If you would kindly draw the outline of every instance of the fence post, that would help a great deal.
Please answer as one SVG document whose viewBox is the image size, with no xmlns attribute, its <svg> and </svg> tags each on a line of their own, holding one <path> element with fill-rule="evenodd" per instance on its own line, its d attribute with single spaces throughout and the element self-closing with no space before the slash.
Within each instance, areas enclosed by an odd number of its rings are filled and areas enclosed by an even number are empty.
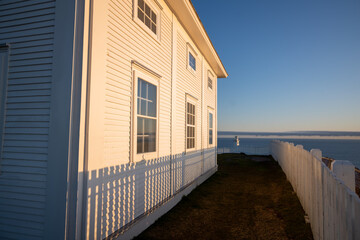
<svg viewBox="0 0 360 240">
<path fill-rule="evenodd" d="M 336 176 L 338 178 L 343 181 L 346 186 L 351 189 L 351 191 L 355 192 L 355 166 L 349 161 L 341 161 L 337 160 L 332 163 L 332 170 Z"/>
</svg>

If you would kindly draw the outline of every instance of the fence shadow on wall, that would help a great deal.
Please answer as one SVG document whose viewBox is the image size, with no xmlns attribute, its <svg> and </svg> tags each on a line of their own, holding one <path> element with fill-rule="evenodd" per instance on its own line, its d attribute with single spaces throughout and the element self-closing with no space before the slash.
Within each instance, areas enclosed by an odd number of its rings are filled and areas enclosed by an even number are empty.
<svg viewBox="0 0 360 240">
<path fill-rule="evenodd" d="M 86 222 L 86 227 L 85 233 L 89 239 L 102 239 L 114 233 L 119 234 L 135 222 L 144 216 L 149 214 L 187 186 L 192 183 L 195 179 L 216 166 L 216 150 L 213 148 L 208 150 L 162 157 L 155 159 L 146 161 L 142 161 L 132 164 L 125 164 L 113 166 L 87 172 Z"/>
</svg>

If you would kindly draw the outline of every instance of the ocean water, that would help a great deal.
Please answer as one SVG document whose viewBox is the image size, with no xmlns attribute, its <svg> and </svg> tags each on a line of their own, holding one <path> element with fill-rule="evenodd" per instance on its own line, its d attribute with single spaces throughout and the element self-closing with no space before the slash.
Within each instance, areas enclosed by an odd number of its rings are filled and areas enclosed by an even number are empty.
<svg viewBox="0 0 360 240">
<path fill-rule="evenodd" d="M 323 157 L 329 157 L 338 160 L 348 160 L 352 162 L 356 167 L 360 168 L 360 140 L 336 139 L 288 139 L 282 138 L 281 141 L 290 142 L 294 143 L 296 145 L 303 145 L 304 149 L 308 150 L 315 149 L 321 149 Z M 256 137 L 258 138 L 239 138 L 239 146 L 241 150 L 241 148 L 256 149 L 256 148 L 263 149 L 269 148 L 269 144 L 274 139 Z M 234 138 L 224 138 L 220 136 L 218 138 L 218 147 L 221 153 L 221 148 L 230 148 L 236 146 Z"/>
</svg>

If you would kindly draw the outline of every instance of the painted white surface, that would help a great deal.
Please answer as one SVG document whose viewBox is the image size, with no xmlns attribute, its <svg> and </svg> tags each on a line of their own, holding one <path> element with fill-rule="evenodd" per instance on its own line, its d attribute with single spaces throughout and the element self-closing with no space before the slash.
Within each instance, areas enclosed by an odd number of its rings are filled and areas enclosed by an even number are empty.
<svg viewBox="0 0 360 240">
<path fill-rule="evenodd" d="M 103 238 L 122 228 L 169 197 L 177 193 L 205 172 L 216 167 L 216 103 L 217 79 L 213 72 L 213 91 L 207 89 L 207 71 L 213 71 L 191 38 L 163 0 L 148 0 L 160 6 L 159 19 L 159 38 L 155 38 L 141 27 L 142 22 L 133 20 L 133 0 L 121 0 L 101 1 L 93 0 L 90 29 L 91 33 L 88 72 L 88 90 L 89 98 L 87 104 L 87 122 L 85 156 L 83 171 L 79 176 L 84 176 L 84 201 L 85 217 L 83 238 L 96 239 Z M 144 75 L 152 74 L 157 81 L 158 99 L 158 110 L 157 152 L 150 157 L 145 156 L 145 160 L 138 158 L 133 147 L 136 141 L 134 120 L 135 115 L 136 77 L 140 73 Z M 185 151 L 186 129 L 186 96 L 191 96 L 196 105 L 196 147 L 190 151 Z M 208 119 L 207 112 L 210 107 L 214 113 L 214 146 L 208 146 Z M 196 71 L 190 71 L 187 67 L 188 46 L 196 53 Z"/>
<path fill-rule="evenodd" d="M 355 192 L 355 166 L 349 161 L 344 161 L 336 160 L 332 162 L 331 168 L 336 177 L 343 181 L 344 184 L 350 189 Z"/>
<path fill-rule="evenodd" d="M 318 157 L 320 153 L 314 150 L 312 154 L 300 147 L 297 147 L 290 143 L 278 141 L 271 142 L 271 154 L 279 163 L 298 196 L 301 203 L 310 220 L 313 235 L 316 240 L 330 239 L 360 239 L 360 198 L 344 184 L 331 170 L 326 167 Z"/>
</svg>

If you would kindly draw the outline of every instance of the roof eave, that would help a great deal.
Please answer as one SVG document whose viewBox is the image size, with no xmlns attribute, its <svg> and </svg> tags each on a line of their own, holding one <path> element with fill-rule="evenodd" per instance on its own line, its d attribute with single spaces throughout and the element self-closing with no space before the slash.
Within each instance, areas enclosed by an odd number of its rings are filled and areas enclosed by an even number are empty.
<svg viewBox="0 0 360 240">
<path fill-rule="evenodd" d="M 177 18 L 195 43 L 197 47 L 208 62 L 218 78 L 226 78 L 228 75 L 223 64 L 214 47 L 195 9 L 190 0 L 165 0 L 174 13 Z"/>
</svg>

